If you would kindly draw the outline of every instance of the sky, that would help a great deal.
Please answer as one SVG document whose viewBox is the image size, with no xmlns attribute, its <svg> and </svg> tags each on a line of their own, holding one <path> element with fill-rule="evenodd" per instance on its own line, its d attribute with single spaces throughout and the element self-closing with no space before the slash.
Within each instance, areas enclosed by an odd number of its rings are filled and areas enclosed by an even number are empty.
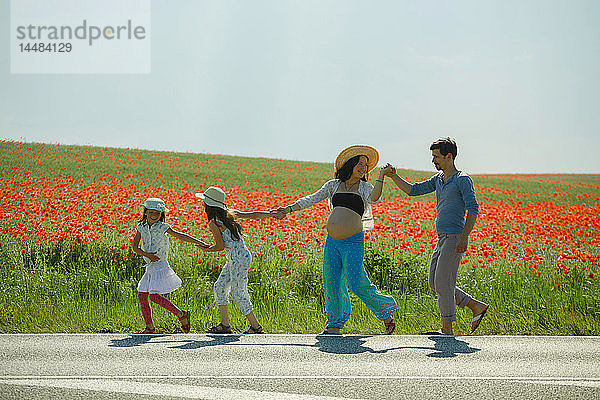
<svg viewBox="0 0 600 400">
<path fill-rule="evenodd" d="M 339 151 L 352 144 L 368 144 L 380 150 L 380 165 L 389 162 L 400 168 L 434 171 L 428 146 L 438 137 L 449 136 L 458 142 L 457 168 L 472 173 L 600 173 L 600 1 L 587 1 L 344 1 L 302 0 L 244 1 L 151 0 L 150 73 L 126 74 L 11 74 L 10 51 L 12 30 L 9 1 L 0 1 L 0 52 L 6 56 L 0 58 L 0 138 L 10 140 L 239 155 L 332 163 Z"/>
</svg>

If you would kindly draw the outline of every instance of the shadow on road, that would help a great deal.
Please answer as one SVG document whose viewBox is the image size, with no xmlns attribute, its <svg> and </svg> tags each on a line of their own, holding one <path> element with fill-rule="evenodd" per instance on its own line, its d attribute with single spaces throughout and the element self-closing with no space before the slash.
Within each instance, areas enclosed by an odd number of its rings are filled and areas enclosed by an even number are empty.
<svg viewBox="0 0 600 400">
<path fill-rule="evenodd" d="M 411 349 L 434 350 L 426 357 L 443 358 L 455 357 L 460 354 L 470 354 L 480 351 L 480 349 L 471 347 L 466 341 L 458 340 L 453 336 L 432 335 L 427 338 L 435 343 L 433 347 L 409 346 L 404 346 L 375 350 L 365 345 L 369 336 L 316 335 L 316 344 L 286 343 L 275 343 L 269 344 L 263 343 L 243 344 L 254 346 L 277 346 L 310 347 L 316 348 L 321 352 L 333 354 L 358 354 L 363 353 L 382 354 L 394 350 Z M 205 335 L 211 340 L 194 340 L 190 339 L 178 340 L 166 340 L 155 341 L 156 344 L 173 343 L 180 344 L 170 348 L 185 349 L 189 350 L 222 345 L 239 344 L 242 335 Z M 158 335 L 134 335 L 121 339 L 112 339 L 109 347 L 123 348 L 140 346 L 148 343 L 154 338 L 166 337 L 171 335 L 160 334 Z"/>
<path fill-rule="evenodd" d="M 188 343 L 185 343 L 179 346 L 175 346 L 171 348 L 184 349 L 196 349 L 206 347 L 222 345 L 226 345 L 231 343 L 240 341 L 240 337 L 243 335 L 215 335 L 206 335 L 213 340 L 204 341 L 194 340 L 184 340 Z"/>
<path fill-rule="evenodd" d="M 212 339 L 208 341 L 186 340 L 167 341 L 163 340 L 154 343 L 185 343 L 181 345 L 172 347 L 174 348 L 187 349 L 195 349 L 212 346 L 223 345 L 238 341 L 242 335 L 206 335 Z M 123 348 L 140 346 L 149 343 L 154 338 L 168 337 L 168 334 L 131 334 L 130 336 L 122 339 L 112 339 L 108 347 L 116 347 Z"/>
<path fill-rule="evenodd" d="M 311 347 L 317 347 L 321 351 L 326 353 L 341 354 L 357 354 L 366 352 L 376 354 L 381 354 L 389 352 L 387 351 L 406 349 L 410 348 L 412 349 L 416 348 L 421 349 L 431 350 L 431 347 L 402 346 L 378 350 L 376 350 L 364 345 L 367 337 L 368 338 L 372 336 L 346 336 L 324 335 L 316 335 L 317 343 L 314 345 L 309 346 Z"/>
<path fill-rule="evenodd" d="M 347 336 L 325 335 L 316 335 L 317 343 L 314 345 L 309 346 L 311 347 L 317 347 L 321 351 L 326 353 L 345 354 L 357 354 L 366 352 L 373 353 L 384 353 L 389 350 L 374 350 L 370 347 L 364 346 L 365 338 L 369 337 L 371 336 Z"/>
<path fill-rule="evenodd" d="M 164 334 L 131 334 L 129 337 L 121 339 L 112 339 L 108 347 L 133 347 L 140 346 L 147 343 L 154 338 L 168 336 Z"/>
<path fill-rule="evenodd" d="M 469 345 L 466 341 L 458 340 L 453 336 L 437 336 L 430 336 L 427 338 L 435 342 L 434 349 L 436 352 L 427 355 L 428 357 L 441 358 L 446 358 L 455 357 L 459 354 L 469 354 L 480 351 L 480 349 L 471 347 Z"/>
</svg>

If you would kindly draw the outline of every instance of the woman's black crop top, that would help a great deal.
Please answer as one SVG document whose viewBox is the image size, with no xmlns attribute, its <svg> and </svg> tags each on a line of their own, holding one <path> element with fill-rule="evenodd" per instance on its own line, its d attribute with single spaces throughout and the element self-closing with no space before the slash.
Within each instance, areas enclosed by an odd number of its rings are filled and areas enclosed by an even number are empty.
<svg viewBox="0 0 600 400">
<path fill-rule="evenodd" d="M 364 214 L 364 202 L 359 194 L 346 192 L 344 193 L 335 193 L 332 198 L 332 203 L 333 207 L 340 206 L 351 209 L 361 216 Z"/>
</svg>

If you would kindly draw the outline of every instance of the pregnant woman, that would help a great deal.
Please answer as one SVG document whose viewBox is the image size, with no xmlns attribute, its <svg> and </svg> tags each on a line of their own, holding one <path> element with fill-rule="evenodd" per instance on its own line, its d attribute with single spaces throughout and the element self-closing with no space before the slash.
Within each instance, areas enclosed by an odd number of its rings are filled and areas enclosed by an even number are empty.
<svg viewBox="0 0 600 400">
<path fill-rule="evenodd" d="M 354 145 L 343 150 L 337 157 L 335 163 L 335 178 L 325 183 L 321 189 L 285 207 L 280 207 L 277 211 L 284 216 L 291 212 L 305 209 L 327 198 L 330 202 L 330 212 L 326 226 L 328 234 L 323 251 L 323 279 L 325 295 L 327 319 L 326 328 L 323 334 L 339 334 L 350 316 L 351 308 L 348 286 L 384 324 L 386 334 L 390 334 L 394 331 L 395 325 L 393 314 L 397 307 L 394 297 L 382 294 L 370 281 L 363 266 L 364 254 L 364 230 L 372 229 L 374 224 L 370 204 L 376 203 L 381 195 L 384 178 L 391 167 L 381 170 L 374 186 L 368 182 L 366 177 L 376 166 L 379 160 L 379 154 L 373 147 L 362 145 Z"/>
</svg>

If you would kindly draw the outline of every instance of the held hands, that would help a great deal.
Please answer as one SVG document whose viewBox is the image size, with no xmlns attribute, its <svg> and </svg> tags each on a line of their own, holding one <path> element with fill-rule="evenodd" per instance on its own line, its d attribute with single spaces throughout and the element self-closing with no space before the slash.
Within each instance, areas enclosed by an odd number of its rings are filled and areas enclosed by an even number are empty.
<svg viewBox="0 0 600 400">
<path fill-rule="evenodd" d="M 393 177 L 396 173 L 396 168 L 390 164 L 388 163 L 386 163 L 386 165 L 381 171 L 382 174 L 383 172 L 385 176 Z"/>
<path fill-rule="evenodd" d="M 289 210 L 289 208 L 287 207 L 279 207 L 276 209 L 272 209 L 271 208 L 270 213 L 272 217 L 280 220 L 284 218 L 287 214 Z"/>
<path fill-rule="evenodd" d="M 394 176 L 395 170 L 395 168 L 388 163 L 385 167 L 381 168 L 380 169 L 379 176 L 377 180 L 379 182 L 383 183 L 386 176 L 390 176 L 390 177 Z"/>
</svg>

